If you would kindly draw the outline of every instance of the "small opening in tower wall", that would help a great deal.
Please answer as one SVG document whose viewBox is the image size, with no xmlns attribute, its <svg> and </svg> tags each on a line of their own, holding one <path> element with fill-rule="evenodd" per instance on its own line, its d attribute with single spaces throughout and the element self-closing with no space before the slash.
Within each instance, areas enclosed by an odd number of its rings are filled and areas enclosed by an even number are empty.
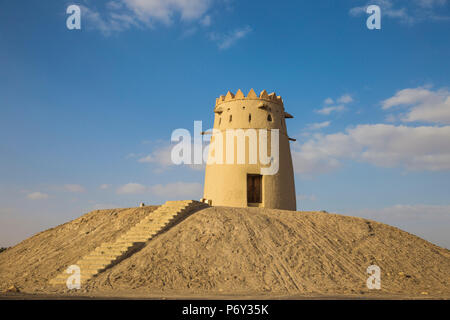
<svg viewBox="0 0 450 320">
<path fill-rule="evenodd" d="M 250 203 L 262 203 L 262 175 L 252 174 L 248 174 L 247 177 L 247 202 Z"/>
<path fill-rule="evenodd" d="M 269 114 L 267 118 L 268 121 L 271 122 L 272 122 L 272 118 L 270 114 Z"/>
<path fill-rule="evenodd" d="M 221 123 L 221 118 L 219 118 L 219 127 Z"/>
<path fill-rule="evenodd" d="M 229 122 L 232 122 L 232 115 L 230 115 L 229 118 Z"/>
<path fill-rule="evenodd" d="M 251 114 L 249 114 L 248 121 L 251 122 Z"/>
</svg>

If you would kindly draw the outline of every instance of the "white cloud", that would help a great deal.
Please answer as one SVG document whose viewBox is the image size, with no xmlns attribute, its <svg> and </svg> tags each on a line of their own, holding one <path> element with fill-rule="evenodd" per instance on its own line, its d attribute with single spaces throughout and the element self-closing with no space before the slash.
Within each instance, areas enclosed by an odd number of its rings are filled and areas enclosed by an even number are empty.
<svg viewBox="0 0 450 320">
<path fill-rule="evenodd" d="M 147 187 L 143 185 L 138 183 L 130 182 L 118 188 L 116 192 L 118 193 L 116 194 L 141 194 L 146 192 L 147 191 Z"/>
<path fill-rule="evenodd" d="M 353 102 L 353 99 L 351 95 L 347 94 L 346 94 L 342 96 L 336 101 L 343 104 L 345 104 Z"/>
<path fill-rule="evenodd" d="M 231 32 L 226 34 L 222 34 L 212 33 L 210 35 L 210 39 L 216 42 L 218 46 L 218 48 L 222 50 L 227 49 L 233 45 L 239 40 L 247 36 L 252 30 L 250 26 L 244 26 L 246 27 L 236 29 Z"/>
<path fill-rule="evenodd" d="M 116 192 L 118 193 L 116 194 L 142 194 L 146 192 L 147 191 L 147 187 L 141 184 L 137 183 L 128 183 L 118 188 Z"/>
<path fill-rule="evenodd" d="M 329 126 L 331 122 L 330 121 L 326 121 L 324 122 L 314 123 L 307 125 L 306 130 L 318 130 Z"/>
<path fill-rule="evenodd" d="M 111 185 L 107 184 L 103 184 L 98 187 L 102 190 L 104 190 L 108 189 Z"/>
<path fill-rule="evenodd" d="M 333 112 L 341 112 L 346 110 L 345 106 L 341 105 L 337 106 L 325 107 L 324 108 L 316 110 L 314 111 L 316 112 L 323 115 L 329 115 Z"/>
<path fill-rule="evenodd" d="M 447 2 L 447 0 L 415 0 L 415 1 L 420 7 L 427 8 L 432 8 L 438 6 L 442 6 L 446 4 Z"/>
<path fill-rule="evenodd" d="M 204 26 L 206 27 L 211 25 L 211 17 L 210 15 L 206 15 L 203 19 L 200 20 L 200 23 Z"/>
<path fill-rule="evenodd" d="M 123 1 L 129 9 L 133 11 L 140 20 L 146 23 L 152 23 L 153 21 L 157 21 L 169 24 L 173 22 L 173 17 L 178 14 L 182 17 L 180 18 L 187 21 L 201 19 L 213 2 L 209 0 L 123 0 Z"/>
<path fill-rule="evenodd" d="M 334 100 L 332 98 L 328 98 L 324 100 L 324 104 L 328 105 L 333 104 L 334 104 Z"/>
<path fill-rule="evenodd" d="M 159 173 L 163 172 L 171 167 L 183 166 L 185 168 L 189 168 L 193 170 L 204 170 L 205 166 L 205 163 L 199 164 L 185 164 L 177 165 L 173 162 L 171 157 L 172 149 L 175 144 L 171 145 L 162 146 L 156 147 L 149 155 L 139 157 L 137 161 L 140 163 L 152 164 L 157 165 L 153 172 Z M 193 142 L 191 144 L 191 163 L 194 163 L 194 154 L 195 146 Z M 202 147 L 203 153 L 208 153 L 205 150 L 210 146 L 204 141 Z"/>
<path fill-rule="evenodd" d="M 370 5 L 380 5 L 382 17 L 386 17 L 399 20 L 399 21 L 410 25 L 424 20 L 447 20 L 450 18 L 446 16 L 439 16 L 436 12 L 440 6 L 446 5 L 447 0 L 420 0 L 408 1 L 386 0 L 370 0 L 364 6 L 354 7 L 349 10 L 349 14 L 352 16 L 360 16 L 366 14 L 366 8 Z"/>
<path fill-rule="evenodd" d="M 161 147 L 154 150 L 151 153 L 144 157 L 139 158 L 137 162 L 144 163 L 153 163 L 157 164 L 162 167 L 165 167 L 173 165 L 173 163 L 171 159 L 171 155 L 172 145 L 168 145 L 170 146 Z"/>
<path fill-rule="evenodd" d="M 46 199 L 50 196 L 48 194 L 39 192 L 34 192 L 27 195 L 27 198 L 33 200 L 39 200 Z"/>
<path fill-rule="evenodd" d="M 119 0 L 108 2 L 104 10 L 101 11 L 81 5 L 83 17 L 88 21 L 89 26 L 96 28 L 104 34 L 108 35 L 116 31 L 122 31 L 130 29 L 132 27 L 145 28 L 154 27 L 156 23 L 161 23 L 165 25 L 172 25 L 178 15 L 183 22 L 192 22 L 196 21 L 205 26 L 211 25 L 211 17 L 206 14 L 214 2 L 213 0 Z"/>
<path fill-rule="evenodd" d="M 401 22 L 408 23 L 412 23 L 416 20 L 410 15 L 405 7 L 395 8 L 394 1 L 390 0 L 372 0 L 363 6 L 351 8 L 349 12 L 350 16 L 358 16 L 366 14 L 366 8 L 370 5 L 377 5 L 381 8 L 381 12 L 382 16 L 399 19 Z"/>
<path fill-rule="evenodd" d="M 382 167 L 399 167 L 409 170 L 418 170 L 439 171 L 450 170 L 450 126 L 442 127 L 427 126 L 418 127 L 398 126 L 383 124 L 359 125 L 344 132 L 326 135 L 316 134 L 303 144 L 293 144 L 292 152 L 295 172 L 306 176 L 315 174 L 328 172 L 340 167 L 342 160 L 350 159 Z"/>
<path fill-rule="evenodd" d="M 401 121 L 406 122 L 413 122 L 418 121 L 434 123 L 450 124 L 450 93 L 448 90 L 444 89 L 433 91 L 423 87 L 411 88 L 400 90 L 392 97 L 387 99 L 382 102 L 382 108 L 385 110 L 400 106 L 409 108 L 408 112 L 400 116 Z"/>
<path fill-rule="evenodd" d="M 340 105 L 331 106 L 329 105 L 334 104 L 335 101 L 330 97 L 324 100 L 324 104 L 325 106 L 324 108 L 315 110 L 315 112 L 324 115 L 329 115 L 334 112 L 341 112 L 346 110 L 347 109 L 345 105 L 350 103 L 354 101 L 353 100 L 352 96 L 348 94 L 344 94 L 336 100 L 339 104 Z"/>
<path fill-rule="evenodd" d="M 84 187 L 80 186 L 82 185 L 74 184 L 67 184 L 65 185 L 64 186 L 64 190 L 70 192 L 76 193 L 80 193 L 85 191 Z"/>
<path fill-rule="evenodd" d="M 139 26 L 135 18 L 130 14 L 124 13 L 120 13 L 108 11 L 103 16 L 98 12 L 85 6 L 80 5 L 81 9 L 83 18 L 88 22 L 88 29 L 91 28 L 96 29 L 106 36 L 110 35 L 113 32 L 120 32 L 128 29 L 134 26 Z"/>
</svg>

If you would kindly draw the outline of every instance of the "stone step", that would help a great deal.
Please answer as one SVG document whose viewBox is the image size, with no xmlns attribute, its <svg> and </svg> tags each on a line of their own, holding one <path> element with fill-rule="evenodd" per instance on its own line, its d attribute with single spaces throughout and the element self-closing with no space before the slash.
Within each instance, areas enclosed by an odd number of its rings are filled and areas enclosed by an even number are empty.
<svg viewBox="0 0 450 320">
<path fill-rule="evenodd" d="M 167 217 L 163 218 L 151 221 L 147 221 L 144 223 L 134 226 L 133 228 L 147 227 L 151 226 L 154 227 L 161 224 L 166 224 L 172 221 L 175 217 Z"/>
<path fill-rule="evenodd" d="M 117 259 L 103 258 L 92 258 L 90 259 L 86 258 L 82 260 L 84 261 L 80 261 L 77 265 L 81 267 L 81 266 L 93 264 L 94 265 L 101 264 L 108 265 Z"/>
<path fill-rule="evenodd" d="M 121 240 L 122 241 L 128 241 L 133 240 L 131 241 L 141 242 L 145 243 L 146 242 L 153 237 L 151 236 L 133 236 L 131 235 L 129 236 L 118 240 L 119 244 Z M 123 252 L 121 251 L 115 251 L 118 252 Z M 113 252 L 112 250 L 111 252 Z"/>
<path fill-rule="evenodd" d="M 161 228 L 154 225 L 150 224 L 148 225 L 142 225 L 138 227 L 135 227 L 127 232 L 128 233 L 136 231 L 149 231 L 147 232 L 154 231 L 159 231 L 159 228 Z"/>
<path fill-rule="evenodd" d="M 147 229 L 139 229 L 127 232 L 126 235 L 149 235 L 156 234 L 159 230 L 159 228 L 154 228 L 150 229 L 151 228 Z"/>
<path fill-rule="evenodd" d="M 169 200 L 164 203 L 164 206 L 176 204 L 180 204 L 189 203 L 193 202 L 193 200 Z"/>
<path fill-rule="evenodd" d="M 169 224 L 167 223 L 160 223 L 156 224 L 156 222 L 154 225 L 150 225 L 146 227 L 145 226 L 141 226 L 132 230 L 130 230 L 122 236 L 136 232 L 150 232 L 154 231 L 157 232 L 161 230 L 163 228 Z"/>
<path fill-rule="evenodd" d="M 105 248 L 105 247 L 103 248 L 99 248 L 95 249 L 92 253 L 99 254 L 105 254 L 109 252 L 119 253 L 122 252 L 126 252 L 130 249 L 122 247 L 113 248 L 115 247 L 109 248 Z"/>
<path fill-rule="evenodd" d="M 160 219 L 155 221 L 151 221 L 138 225 L 134 226 L 133 229 L 128 230 L 131 231 L 137 228 L 147 228 L 151 227 L 156 228 L 160 227 L 160 225 L 163 225 L 168 223 L 174 218 L 170 219 Z"/>
<path fill-rule="evenodd" d="M 164 213 L 166 214 L 163 214 L 149 218 L 150 219 L 143 220 L 137 224 L 135 225 L 139 225 L 141 224 L 157 222 L 157 221 L 162 220 L 173 218 L 181 214 L 181 213 L 172 214 L 168 213 Z"/>
<path fill-rule="evenodd" d="M 144 247 L 146 243 L 154 237 L 152 236 L 148 236 L 150 237 L 146 237 L 145 239 L 140 239 L 138 242 L 142 244 Z M 126 239 L 124 240 L 118 240 L 118 243 L 120 243 L 120 241 L 129 241 Z M 129 251 L 131 251 L 130 249 Z"/>
<path fill-rule="evenodd" d="M 127 251 L 133 246 L 128 245 L 129 242 L 127 243 L 118 244 L 116 243 L 112 245 L 103 246 L 101 249 L 104 250 L 111 250 L 109 249 L 118 250 L 123 250 Z"/>
<path fill-rule="evenodd" d="M 100 255 L 104 255 L 108 256 L 111 255 L 120 256 L 128 252 L 128 250 L 116 249 L 105 249 L 101 251 L 97 251 L 93 254 Z"/>
<path fill-rule="evenodd" d="M 128 248 L 125 242 L 123 242 L 121 247 L 113 246 L 116 245 L 117 245 L 117 239 L 114 244 L 115 245 L 106 245 L 103 247 L 99 247 L 95 249 L 91 252 L 102 252 L 110 250 L 118 250 L 127 251 L 129 250 L 129 246 Z M 128 243 L 131 242 L 130 240 Z"/>
<path fill-rule="evenodd" d="M 173 222 L 196 209 L 203 207 L 207 207 L 207 205 L 193 200 L 183 200 L 181 201 L 168 201 L 142 219 L 135 225 L 113 242 L 104 243 L 79 260 L 76 264 L 80 267 L 81 275 L 81 281 L 83 283 L 94 277 L 99 273 L 106 269 L 110 268 L 119 258 L 127 256 L 140 249 L 138 245 L 143 245 Z M 63 272 L 49 282 L 53 285 L 66 285 L 67 280 L 71 275 Z"/>
<path fill-rule="evenodd" d="M 93 254 L 85 257 L 82 259 L 89 260 L 101 260 L 103 259 L 113 261 L 117 259 L 119 257 L 116 254 L 112 255 L 97 255 Z"/>
</svg>

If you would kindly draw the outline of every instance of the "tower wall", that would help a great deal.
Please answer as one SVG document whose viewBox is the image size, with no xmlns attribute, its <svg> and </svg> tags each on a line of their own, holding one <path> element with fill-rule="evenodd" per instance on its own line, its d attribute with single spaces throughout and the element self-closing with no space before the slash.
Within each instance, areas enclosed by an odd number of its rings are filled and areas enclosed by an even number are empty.
<svg viewBox="0 0 450 320">
<path fill-rule="evenodd" d="M 239 89 L 235 97 L 231 92 L 217 99 L 215 110 L 214 129 L 222 131 L 223 141 L 223 164 L 207 164 L 205 175 L 204 199 L 216 206 L 227 206 L 242 207 L 253 206 L 291 210 L 296 210 L 296 202 L 293 169 L 289 141 L 286 128 L 286 117 L 293 117 L 285 112 L 282 99 L 274 94 L 268 95 L 265 89 L 258 97 L 252 89 L 246 98 Z M 226 129 L 262 129 L 268 131 L 268 153 L 271 149 L 271 132 L 267 129 L 279 129 L 279 168 L 277 173 L 273 175 L 262 175 L 261 188 L 261 203 L 248 203 L 247 184 L 247 175 L 260 175 L 261 167 L 266 168 L 270 166 L 259 165 L 259 134 L 256 135 L 258 160 L 257 164 L 249 164 L 249 140 L 246 136 L 245 151 L 245 164 L 237 164 L 238 139 L 234 137 L 234 164 L 226 164 Z M 215 155 L 215 150 L 209 156 Z"/>
</svg>

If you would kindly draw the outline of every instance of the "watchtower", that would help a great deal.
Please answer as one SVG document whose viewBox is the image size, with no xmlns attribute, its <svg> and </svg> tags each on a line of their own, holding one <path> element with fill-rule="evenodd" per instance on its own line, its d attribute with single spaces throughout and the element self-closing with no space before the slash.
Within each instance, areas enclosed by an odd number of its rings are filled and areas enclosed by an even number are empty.
<svg viewBox="0 0 450 320">
<path fill-rule="evenodd" d="M 296 210 L 296 199 L 292 161 L 289 141 L 296 141 L 288 137 L 285 119 L 294 117 L 284 110 L 284 104 L 282 98 L 274 93 L 268 94 L 264 89 L 258 97 L 252 88 L 246 97 L 239 88 L 235 95 L 229 91 L 226 95 L 216 98 L 214 126 L 205 174 L 204 196 L 203 201 L 215 206 L 256 207 Z M 270 159 L 269 163 L 262 161 L 265 151 Z M 245 162 L 239 161 L 239 151 L 245 155 Z M 255 152 L 258 156 L 258 161 L 254 161 Z M 223 161 L 218 160 L 218 155 L 222 156 Z M 232 141 L 232 148 L 227 144 Z M 224 140 L 219 145 L 219 140 Z M 228 160 L 233 160 L 230 164 Z"/>
</svg>

